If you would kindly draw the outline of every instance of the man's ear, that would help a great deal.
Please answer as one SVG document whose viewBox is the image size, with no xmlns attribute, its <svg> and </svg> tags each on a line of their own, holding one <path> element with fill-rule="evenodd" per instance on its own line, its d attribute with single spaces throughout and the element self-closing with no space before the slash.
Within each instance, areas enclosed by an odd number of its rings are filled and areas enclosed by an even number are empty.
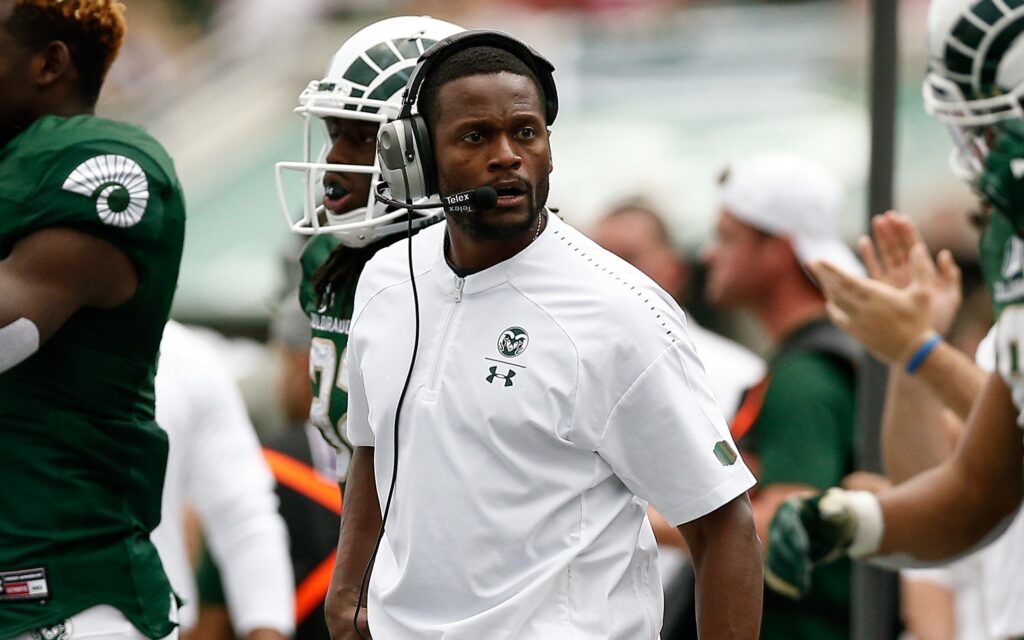
<svg viewBox="0 0 1024 640">
<path fill-rule="evenodd" d="M 52 41 L 40 52 L 34 56 L 32 67 L 35 83 L 42 88 L 51 86 L 73 71 L 74 67 L 69 49 L 63 41 Z"/>
</svg>

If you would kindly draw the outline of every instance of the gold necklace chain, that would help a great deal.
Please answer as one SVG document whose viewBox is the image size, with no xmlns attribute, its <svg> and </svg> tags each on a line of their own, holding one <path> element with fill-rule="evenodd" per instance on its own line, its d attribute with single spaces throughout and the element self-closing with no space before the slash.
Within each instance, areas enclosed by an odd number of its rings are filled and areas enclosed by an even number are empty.
<svg viewBox="0 0 1024 640">
<path fill-rule="evenodd" d="M 542 210 L 542 211 L 538 216 L 538 220 L 535 235 L 533 241 L 537 239 L 541 233 L 543 224 L 546 218 L 546 211 Z"/>
</svg>

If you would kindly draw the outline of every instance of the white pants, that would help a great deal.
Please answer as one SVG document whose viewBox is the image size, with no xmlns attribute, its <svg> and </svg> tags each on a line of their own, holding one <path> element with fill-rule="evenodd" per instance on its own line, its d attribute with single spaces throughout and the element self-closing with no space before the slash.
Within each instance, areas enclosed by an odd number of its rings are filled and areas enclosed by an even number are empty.
<svg viewBox="0 0 1024 640">
<path fill-rule="evenodd" d="M 118 640 L 149 640 L 125 616 L 121 611 L 109 605 L 97 605 L 81 612 L 60 624 L 32 631 L 15 636 L 10 640 L 73 640 L 86 639 L 99 640 L 103 639 Z M 178 630 L 176 629 L 162 640 L 178 640 Z M 172 618 L 176 620 L 176 609 Z"/>
</svg>

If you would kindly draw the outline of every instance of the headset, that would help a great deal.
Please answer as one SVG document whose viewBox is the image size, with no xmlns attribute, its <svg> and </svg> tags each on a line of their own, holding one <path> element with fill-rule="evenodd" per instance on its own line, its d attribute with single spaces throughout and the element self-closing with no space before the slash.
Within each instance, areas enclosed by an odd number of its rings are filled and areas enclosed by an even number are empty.
<svg viewBox="0 0 1024 640">
<path fill-rule="evenodd" d="M 420 115 L 411 113 L 418 100 L 420 87 L 432 69 L 453 54 L 468 48 L 487 46 L 505 50 L 525 63 L 538 79 L 544 92 L 546 125 L 550 125 L 557 115 L 558 103 L 552 64 L 528 45 L 514 37 L 503 32 L 488 30 L 470 30 L 458 33 L 439 41 L 422 54 L 407 83 L 398 117 L 383 125 L 378 135 L 377 149 L 382 182 L 390 186 L 392 197 L 385 195 L 383 184 L 379 185 L 375 194 L 377 200 L 397 208 L 412 211 L 442 205 L 447 213 L 467 213 L 496 206 L 497 194 L 490 186 L 443 197 L 440 202 L 413 203 L 439 194 L 434 152 L 426 124 Z M 399 420 L 417 357 L 420 333 L 420 316 L 412 253 L 413 215 L 408 220 L 407 256 L 415 314 L 415 329 L 413 347 L 408 372 L 395 410 L 392 475 L 375 545 L 363 574 L 352 619 L 352 625 L 358 636 L 366 640 L 358 624 L 359 612 L 364 603 L 374 562 L 385 532 L 398 474 L 399 442 Z"/>
<path fill-rule="evenodd" d="M 383 125 L 379 133 L 377 148 L 382 181 L 387 182 L 394 200 L 409 203 L 439 194 L 435 157 L 429 132 L 423 117 L 413 113 L 423 83 L 431 71 L 451 55 L 469 48 L 487 46 L 505 50 L 524 62 L 540 82 L 545 98 L 545 114 L 547 126 L 553 123 L 558 111 L 558 99 L 553 75 L 554 67 L 549 61 L 524 42 L 506 33 L 490 30 L 467 30 L 448 37 L 436 43 L 421 55 L 416 66 L 407 83 L 398 117 Z"/>
</svg>

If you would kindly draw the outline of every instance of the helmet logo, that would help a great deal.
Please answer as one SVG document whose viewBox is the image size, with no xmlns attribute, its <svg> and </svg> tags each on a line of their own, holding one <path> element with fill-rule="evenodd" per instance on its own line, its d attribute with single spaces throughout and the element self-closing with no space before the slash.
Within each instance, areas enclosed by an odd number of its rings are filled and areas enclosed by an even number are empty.
<svg viewBox="0 0 1024 640">
<path fill-rule="evenodd" d="M 511 358 L 519 355 L 524 352 L 528 345 L 529 341 L 528 333 L 522 327 L 513 326 L 503 331 L 498 340 L 497 345 L 498 350 L 503 356 Z"/>
<path fill-rule="evenodd" d="M 120 155 L 108 154 L 94 157 L 82 163 L 73 170 L 62 186 L 64 190 L 94 199 L 98 216 L 105 224 L 125 228 L 133 226 L 141 220 L 145 212 L 149 197 L 148 180 L 144 171 L 134 160 Z"/>
</svg>

